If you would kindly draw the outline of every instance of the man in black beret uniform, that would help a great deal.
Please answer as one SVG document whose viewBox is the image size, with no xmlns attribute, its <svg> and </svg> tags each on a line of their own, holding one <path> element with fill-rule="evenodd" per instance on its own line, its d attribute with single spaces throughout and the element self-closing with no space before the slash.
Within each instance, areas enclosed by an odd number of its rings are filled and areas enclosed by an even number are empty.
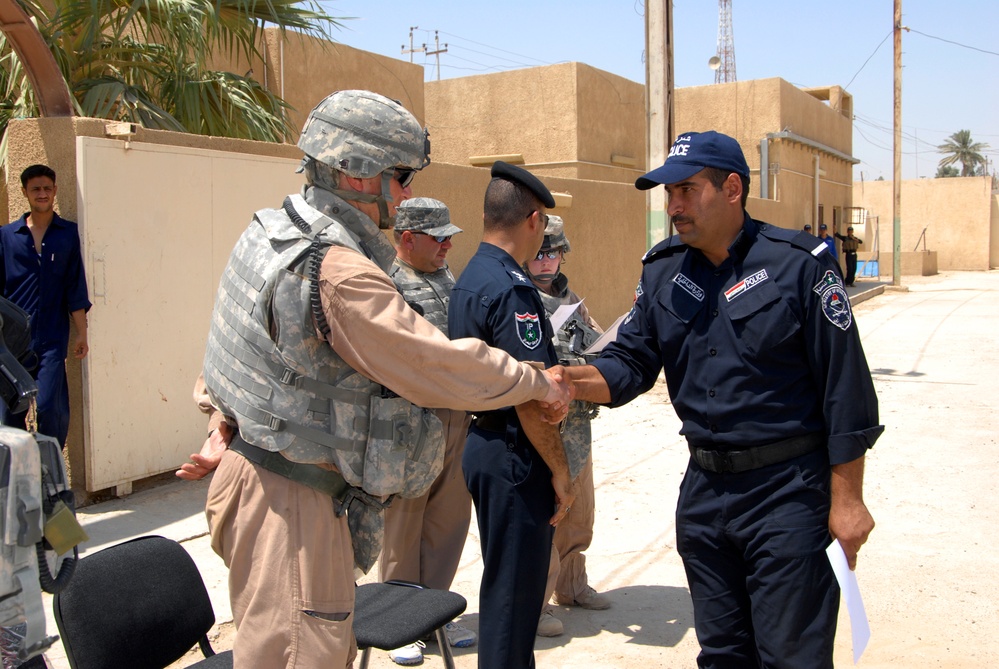
<svg viewBox="0 0 999 669">
<path fill-rule="evenodd" d="M 465 480 L 475 505 L 483 560 L 483 574 L 480 592 L 479 669 L 517 669 L 534 667 L 533 648 L 537 624 L 542 608 L 554 527 L 569 511 L 574 498 L 565 453 L 557 427 L 540 421 L 531 404 L 476 414 L 468 434 L 462 463 Z M 483 241 L 453 288 L 449 309 L 449 332 L 452 339 L 473 337 L 506 351 L 519 360 L 535 362 L 546 368 L 558 363 L 551 330 L 540 296 L 521 266 L 535 257 L 542 243 L 547 220 L 546 210 L 556 204 L 550 192 L 539 179 L 522 168 L 496 161 L 485 195 Z"/>
</svg>

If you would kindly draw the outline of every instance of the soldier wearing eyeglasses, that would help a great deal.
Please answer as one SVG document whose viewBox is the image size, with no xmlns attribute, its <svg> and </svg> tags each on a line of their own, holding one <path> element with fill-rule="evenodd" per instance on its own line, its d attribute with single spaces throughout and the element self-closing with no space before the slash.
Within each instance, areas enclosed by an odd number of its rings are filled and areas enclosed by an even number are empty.
<svg viewBox="0 0 999 669">
<path fill-rule="evenodd" d="M 563 403 L 569 396 L 558 380 L 476 340 L 451 341 L 407 304 L 387 274 L 397 253 L 382 231 L 393 226 L 398 205 L 411 197 L 412 175 L 429 164 L 429 136 L 413 115 L 396 102 L 369 91 L 340 91 L 325 98 L 309 115 L 299 141 L 306 183 L 300 194 L 287 197 L 280 208 L 259 210 L 238 240 L 220 282 L 205 354 L 204 380 L 214 427 L 224 423 L 179 475 L 192 479 L 217 465 L 207 496 L 206 512 L 213 548 L 229 568 L 229 591 L 235 626 L 234 668 L 350 668 L 357 651 L 352 629 L 356 570 L 369 571 L 381 549 L 383 509 L 392 498 L 424 495 L 439 473 L 444 449 L 441 421 L 424 406 L 484 411 L 544 398 Z"/>
<path fill-rule="evenodd" d="M 556 527 L 542 614 L 537 629 L 538 636 L 552 637 L 563 634 L 563 624 L 554 614 L 554 608 L 549 600 L 553 595 L 560 606 L 576 606 L 593 610 L 602 610 L 610 607 L 610 600 L 589 586 L 584 552 L 591 545 L 595 516 L 595 495 L 593 475 L 591 420 L 597 415 L 598 405 L 588 402 L 572 401 L 561 433 L 572 477 L 576 480 L 577 495 L 572 512 Z M 583 351 L 603 332 L 581 299 L 569 286 L 569 278 L 561 269 L 565 256 L 571 249 L 562 218 L 556 215 L 548 215 L 543 244 L 535 257 L 524 264 L 524 269 L 539 293 L 549 318 L 563 305 L 579 305 L 555 334 L 555 345 L 560 363 L 564 365 L 583 365 L 588 361 Z"/>
<path fill-rule="evenodd" d="M 385 541 L 379 563 L 379 574 L 382 581 L 399 580 L 420 583 L 428 587 L 446 590 L 450 588 L 457 570 L 469 528 L 471 513 L 471 499 L 462 477 L 461 460 L 471 415 L 464 411 L 444 408 L 433 410 L 443 425 L 445 445 L 443 469 L 426 493 L 416 498 L 398 499 L 385 511 Z M 448 334 L 447 309 L 455 279 L 447 265 L 446 256 L 452 246 L 451 237 L 463 231 L 451 222 L 449 210 L 444 203 L 432 198 L 420 197 L 407 200 L 398 205 L 393 234 L 397 256 L 388 273 L 407 303 L 444 334 Z M 468 647 L 476 642 L 476 634 L 458 623 L 450 622 L 445 625 L 445 634 L 452 647 Z M 422 650 L 417 643 L 388 651 L 393 662 L 404 665 L 419 664 L 422 660 Z"/>
</svg>

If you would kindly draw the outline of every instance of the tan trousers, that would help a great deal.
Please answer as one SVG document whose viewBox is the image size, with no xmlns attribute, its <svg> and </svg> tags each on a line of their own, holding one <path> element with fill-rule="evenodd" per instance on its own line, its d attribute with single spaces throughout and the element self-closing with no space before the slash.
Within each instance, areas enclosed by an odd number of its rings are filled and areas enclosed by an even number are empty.
<svg viewBox="0 0 999 669">
<path fill-rule="evenodd" d="M 456 573 L 469 529 L 471 513 L 471 498 L 465 483 L 462 471 L 462 456 L 471 416 L 465 412 L 442 409 L 435 412 L 442 422 L 446 441 L 443 469 L 427 493 L 419 498 L 406 499 L 396 498 L 385 513 L 385 529 L 383 549 L 379 563 L 379 574 L 382 581 L 397 579 L 420 583 L 432 588 L 449 589 Z"/>
<path fill-rule="evenodd" d="M 561 602 L 571 602 L 585 591 L 588 585 L 588 580 L 583 552 L 591 545 L 595 515 L 595 495 L 593 475 L 593 463 L 591 454 L 578 475 L 578 493 L 569 513 L 557 526 L 555 531 L 546 589 L 545 608 L 550 609 L 549 601 L 554 593 Z"/>
<path fill-rule="evenodd" d="M 234 650 L 234 669 L 318 668 L 349 669 L 357 652 L 351 625 L 354 600 L 353 553 L 346 518 L 336 518 L 330 497 L 261 468 L 231 450 L 226 452 L 211 482 L 205 507 L 214 551 L 223 558 L 229 570 L 229 590 L 236 631 Z"/>
</svg>

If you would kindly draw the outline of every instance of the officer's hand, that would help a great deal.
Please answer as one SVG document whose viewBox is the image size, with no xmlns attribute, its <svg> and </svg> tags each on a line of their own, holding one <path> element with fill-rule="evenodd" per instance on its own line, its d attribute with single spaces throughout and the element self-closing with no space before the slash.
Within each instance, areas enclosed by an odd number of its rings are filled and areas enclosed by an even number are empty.
<svg viewBox="0 0 999 669">
<path fill-rule="evenodd" d="M 576 497 L 576 484 L 565 477 L 553 475 L 552 480 L 552 484 L 555 491 L 557 506 L 555 515 L 549 521 L 552 526 L 557 526 L 570 512 L 572 504 Z"/>
<path fill-rule="evenodd" d="M 856 569 L 857 559 L 860 548 L 867 540 L 875 524 L 872 516 L 863 501 L 854 497 L 844 499 L 833 496 L 829 518 L 829 531 L 834 538 L 838 539 L 844 551 L 850 570 Z"/>
<path fill-rule="evenodd" d="M 575 393 L 571 383 L 564 367 L 557 365 L 543 371 L 549 382 L 549 391 L 545 398 L 540 402 L 540 407 L 545 410 L 543 419 L 550 424 L 558 424 L 568 412 L 570 403 Z"/>
<path fill-rule="evenodd" d="M 180 478 L 193 481 L 202 479 L 219 465 L 223 454 L 232 438 L 233 434 L 231 428 L 224 422 L 211 433 L 202 446 L 200 453 L 190 455 L 191 463 L 185 463 L 174 473 Z"/>
</svg>

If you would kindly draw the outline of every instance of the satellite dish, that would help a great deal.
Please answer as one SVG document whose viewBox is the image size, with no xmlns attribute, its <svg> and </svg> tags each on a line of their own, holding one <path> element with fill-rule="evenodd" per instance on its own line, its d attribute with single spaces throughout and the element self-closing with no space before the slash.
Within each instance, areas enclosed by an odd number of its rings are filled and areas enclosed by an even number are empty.
<svg viewBox="0 0 999 669">
<path fill-rule="evenodd" d="M 708 63 L 710 69 L 715 70 L 719 69 L 721 63 L 721 59 L 716 55 L 709 58 Z"/>
</svg>

